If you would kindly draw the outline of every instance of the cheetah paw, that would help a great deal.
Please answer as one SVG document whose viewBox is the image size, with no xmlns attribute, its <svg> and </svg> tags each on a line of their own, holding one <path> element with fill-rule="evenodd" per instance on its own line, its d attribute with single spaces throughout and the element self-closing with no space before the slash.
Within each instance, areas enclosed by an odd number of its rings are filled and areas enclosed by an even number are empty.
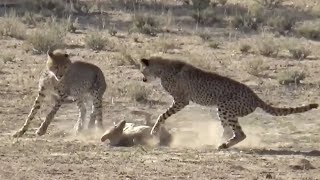
<svg viewBox="0 0 320 180">
<path fill-rule="evenodd" d="M 40 136 L 44 135 L 46 132 L 47 131 L 41 128 L 39 128 L 36 132 L 37 135 Z"/>
<path fill-rule="evenodd" d="M 26 132 L 23 130 L 19 130 L 12 135 L 14 138 L 20 137 Z"/>
<path fill-rule="evenodd" d="M 229 146 L 225 143 L 222 143 L 219 147 L 218 145 L 218 150 L 227 149 L 228 147 Z"/>
</svg>

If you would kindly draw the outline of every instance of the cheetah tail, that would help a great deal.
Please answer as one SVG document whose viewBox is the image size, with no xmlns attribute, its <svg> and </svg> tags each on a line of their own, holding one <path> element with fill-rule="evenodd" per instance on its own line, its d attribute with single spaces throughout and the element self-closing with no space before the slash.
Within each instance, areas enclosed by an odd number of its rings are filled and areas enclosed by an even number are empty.
<svg viewBox="0 0 320 180">
<path fill-rule="evenodd" d="M 312 109 L 314 109 L 318 108 L 318 104 L 315 103 L 302 106 L 296 107 L 286 107 L 281 108 L 277 107 L 274 107 L 268 104 L 261 100 L 258 106 L 259 107 L 263 109 L 266 112 L 272 115 L 277 116 L 283 116 L 291 114 L 300 113 L 308 111 Z"/>
</svg>

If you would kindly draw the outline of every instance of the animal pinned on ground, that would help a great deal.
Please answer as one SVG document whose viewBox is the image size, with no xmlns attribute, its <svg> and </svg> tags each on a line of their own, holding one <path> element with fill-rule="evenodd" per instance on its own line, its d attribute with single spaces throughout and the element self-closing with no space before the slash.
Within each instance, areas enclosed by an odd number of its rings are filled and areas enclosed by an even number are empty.
<svg viewBox="0 0 320 180">
<path fill-rule="evenodd" d="M 149 82 L 159 78 L 162 86 L 173 98 L 173 103 L 167 110 L 159 116 L 151 131 L 151 134 L 157 134 L 167 119 L 174 114 L 181 110 L 191 102 L 206 106 L 217 106 L 217 112 L 223 128 L 224 130 L 223 134 L 224 142 L 218 146 L 218 149 L 226 149 L 235 145 L 244 140 L 246 136 L 241 127 L 238 121 L 238 117 L 243 117 L 255 111 L 255 109 L 259 107 L 269 114 L 276 116 L 283 116 L 291 114 L 304 112 L 318 108 L 318 104 L 314 103 L 297 107 L 274 107 L 268 104 L 258 97 L 254 91 L 244 84 L 227 77 L 211 72 L 206 71 L 182 61 L 159 57 L 153 57 L 149 58 L 143 58 L 140 60 L 141 64 L 141 71 L 143 75 L 143 82 Z"/>
<path fill-rule="evenodd" d="M 150 132 L 154 123 L 151 122 L 151 114 L 148 113 L 143 111 L 132 111 L 132 114 L 139 115 L 144 115 L 145 117 L 145 124 L 141 125 L 137 125 L 133 123 L 129 123 L 124 120 L 121 121 L 117 123 L 114 122 L 114 126 L 109 129 L 103 134 L 101 138 L 101 142 L 109 141 L 109 145 L 112 146 L 123 146 L 128 147 L 136 145 L 148 145 L 153 136 L 151 136 Z M 172 136 L 171 134 L 166 128 L 162 127 L 160 132 L 159 135 L 159 145 L 162 146 L 169 146 L 172 141 Z"/>
<path fill-rule="evenodd" d="M 100 129 L 103 129 L 102 114 L 102 104 L 103 96 L 106 90 L 107 86 L 103 72 L 99 67 L 93 64 L 80 61 L 71 61 L 68 54 L 59 49 L 52 52 L 48 52 L 46 66 L 40 77 L 39 84 L 38 94 L 34 102 L 30 112 L 24 124 L 13 136 L 16 137 L 21 137 L 27 130 L 31 122 L 34 118 L 43 103 L 46 96 L 53 96 L 52 100 L 54 101 L 53 106 L 36 132 L 36 134 L 40 136 L 45 134 L 49 125 L 62 104 L 66 101 L 68 97 L 72 97 L 73 101 L 76 103 L 79 110 L 79 117 L 75 125 L 75 129 L 76 133 L 80 133 L 83 129 L 87 110 L 86 109 L 85 103 L 89 103 L 92 104 L 92 111 L 90 114 L 90 119 L 88 124 L 88 128 L 91 129 L 95 126 Z"/>
</svg>

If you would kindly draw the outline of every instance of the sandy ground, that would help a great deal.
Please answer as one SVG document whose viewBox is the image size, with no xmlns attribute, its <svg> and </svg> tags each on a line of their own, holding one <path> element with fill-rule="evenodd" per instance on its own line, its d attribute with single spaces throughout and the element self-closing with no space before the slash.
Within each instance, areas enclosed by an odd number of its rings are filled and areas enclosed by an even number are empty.
<svg viewBox="0 0 320 180">
<path fill-rule="evenodd" d="M 13 55 L 13 60 L 1 63 L 0 80 L 0 180 L 51 179 L 135 179 L 139 180 L 162 179 L 276 179 L 292 179 L 307 180 L 320 179 L 320 131 L 319 110 L 283 117 L 273 117 L 258 109 L 252 114 L 239 120 L 248 138 L 229 150 L 217 151 L 222 131 L 214 108 L 204 107 L 192 104 L 168 120 L 166 126 L 176 132 L 174 141 L 171 147 L 134 147 L 130 148 L 110 147 L 99 142 L 101 133 L 74 136 L 72 129 L 79 113 L 75 104 L 63 105 L 45 136 L 37 137 L 34 133 L 51 106 L 48 100 L 34 120 L 29 130 L 22 138 L 14 139 L 10 135 L 21 127 L 30 110 L 36 94 L 39 73 L 45 64 L 46 55 L 35 55 L 24 50 L 24 41 L 11 38 L 2 38 L 0 44 L 2 55 Z M 118 22 L 119 37 L 111 37 L 106 31 L 106 35 L 113 43 L 113 49 L 97 52 L 84 48 L 83 40 L 88 30 L 84 28 L 79 30 L 79 34 L 68 34 L 65 42 L 69 45 L 66 49 L 71 55 L 71 60 L 81 60 L 97 64 L 104 72 L 109 86 L 104 98 L 104 123 L 107 129 L 113 122 L 125 119 L 129 122 L 140 122 L 144 118 L 130 114 L 131 110 L 144 110 L 153 114 L 154 119 L 170 105 L 172 99 L 161 87 L 159 83 L 145 84 L 141 81 L 141 75 L 138 70 L 122 62 L 124 47 L 135 58 L 158 53 L 162 42 L 169 41 L 180 48 L 174 48 L 173 52 L 162 54 L 166 56 L 177 57 L 233 78 L 245 83 L 252 88 L 262 98 L 276 105 L 294 106 L 319 101 L 319 42 L 304 40 L 312 50 L 312 59 L 302 61 L 292 60 L 284 53 L 284 58 L 268 58 L 252 54 L 244 55 L 236 51 L 239 42 L 255 42 L 260 35 L 243 35 L 233 34 L 238 37 L 221 37 L 224 28 L 211 28 L 212 36 L 222 42 L 220 49 L 212 49 L 195 34 L 190 33 L 195 29 L 186 26 L 181 33 L 161 34 L 155 38 L 138 34 L 128 34 L 124 27 L 130 23 L 128 14 L 123 11 L 111 10 L 107 12 L 110 22 Z M 303 68 L 307 70 L 308 76 L 303 85 L 286 87 L 279 84 L 274 77 L 278 72 L 292 68 Z M 264 70 L 264 77 L 258 77 L 248 74 L 244 68 L 247 62 L 259 58 L 270 68 Z M 132 99 L 132 83 L 146 88 L 143 92 L 148 94 L 148 102 L 137 102 Z M 79 17 L 80 22 L 91 17 Z M 178 24 L 170 27 L 175 30 Z M 136 37 L 142 42 L 137 44 Z"/>
</svg>

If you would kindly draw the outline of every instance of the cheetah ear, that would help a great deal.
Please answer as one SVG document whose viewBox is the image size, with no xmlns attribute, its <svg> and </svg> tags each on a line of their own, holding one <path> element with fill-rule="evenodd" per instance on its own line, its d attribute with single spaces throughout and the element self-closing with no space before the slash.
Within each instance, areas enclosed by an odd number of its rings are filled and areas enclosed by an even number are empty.
<svg viewBox="0 0 320 180">
<path fill-rule="evenodd" d="M 149 66 L 149 60 L 144 58 L 142 58 L 141 61 L 142 64 L 146 66 Z"/>
<path fill-rule="evenodd" d="M 47 54 L 49 57 L 53 57 L 53 52 L 49 50 L 48 49 Z"/>
</svg>

